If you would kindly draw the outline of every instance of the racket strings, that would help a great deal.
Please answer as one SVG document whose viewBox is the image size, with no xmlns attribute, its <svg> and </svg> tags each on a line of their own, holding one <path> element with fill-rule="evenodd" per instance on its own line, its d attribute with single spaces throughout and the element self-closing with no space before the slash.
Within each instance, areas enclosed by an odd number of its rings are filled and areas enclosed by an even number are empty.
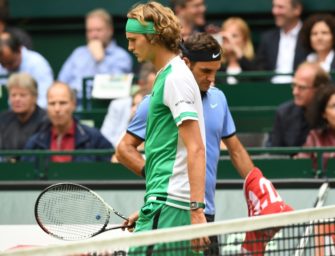
<svg viewBox="0 0 335 256">
<path fill-rule="evenodd" d="M 37 213 L 41 222 L 48 232 L 60 238 L 68 240 L 73 240 L 91 237 L 92 236 L 104 228 L 109 219 L 109 212 L 104 205 L 93 193 L 76 186 L 71 186 L 71 184 L 67 184 L 66 186 L 56 187 L 47 191 L 40 199 L 38 206 Z"/>
</svg>

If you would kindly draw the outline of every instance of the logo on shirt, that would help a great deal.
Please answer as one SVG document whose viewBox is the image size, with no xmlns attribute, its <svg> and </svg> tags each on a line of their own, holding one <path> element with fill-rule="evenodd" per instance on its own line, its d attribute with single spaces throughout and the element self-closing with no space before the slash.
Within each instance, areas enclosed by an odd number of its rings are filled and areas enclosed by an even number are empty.
<svg viewBox="0 0 335 256">
<path fill-rule="evenodd" d="M 178 105 L 183 103 L 187 104 L 191 105 L 189 104 L 194 104 L 194 101 L 184 100 L 180 100 L 174 104 L 176 105 L 174 106 L 178 106 Z"/>
<path fill-rule="evenodd" d="M 219 105 L 216 103 L 214 104 L 210 104 L 210 106 L 213 110 L 214 109 Z"/>
</svg>

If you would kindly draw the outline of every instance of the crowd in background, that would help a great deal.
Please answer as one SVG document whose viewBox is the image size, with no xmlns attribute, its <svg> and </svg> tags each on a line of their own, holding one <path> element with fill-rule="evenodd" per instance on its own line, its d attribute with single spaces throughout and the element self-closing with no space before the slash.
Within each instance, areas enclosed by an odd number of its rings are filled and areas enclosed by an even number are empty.
<svg viewBox="0 0 335 256">
<path fill-rule="evenodd" d="M 133 59 L 127 50 L 118 45 L 114 37 L 114 28 L 112 16 L 104 9 L 91 10 L 85 17 L 86 44 L 76 48 L 64 62 L 59 73 L 55 75 L 48 60 L 33 49 L 33 40 L 28 33 L 20 28 L 8 25 L 7 1 L 1 1 L 0 16 L 0 66 L 1 84 L 7 84 L 9 108 L 0 114 L 0 149 L 37 149 L 66 150 L 99 148 L 104 149 L 112 149 L 116 147 L 143 96 L 150 93 L 156 72 L 150 63 L 142 64 L 137 75 L 137 82 L 128 98 L 112 99 L 101 129 L 86 126 L 74 117 L 75 111 L 81 111 L 83 107 L 82 82 L 84 78 L 101 74 L 125 74 L 134 72 Z M 250 27 L 243 17 L 232 16 L 223 20 L 221 27 L 205 23 L 206 9 L 205 0 L 171 0 L 171 7 L 179 19 L 182 27 L 181 38 L 186 39 L 192 34 L 199 32 L 210 33 L 221 45 L 223 54 L 221 70 L 227 74 L 225 83 L 234 87 L 240 80 L 234 76 L 244 71 L 268 71 L 287 75 L 274 75 L 271 79 L 271 84 L 292 83 L 292 100 L 283 103 L 276 111 L 273 128 L 266 145 L 278 147 L 299 146 L 335 146 L 335 123 L 334 90 L 329 73 L 335 72 L 335 16 L 330 13 L 315 13 L 302 20 L 303 4 L 301 0 L 272 0 L 272 13 L 275 25 L 272 30 L 263 32 L 257 50 L 254 46 Z M 61 162 L 76 161 L 109 161 L 109 159 L 79 158 L 68 156 L 52 156 L 49 161 Z M 316 157 L 312 154 L 300 154 L 296 157 Z M 326 154 L 327 159 L 335 154 Z"/>
</svg>

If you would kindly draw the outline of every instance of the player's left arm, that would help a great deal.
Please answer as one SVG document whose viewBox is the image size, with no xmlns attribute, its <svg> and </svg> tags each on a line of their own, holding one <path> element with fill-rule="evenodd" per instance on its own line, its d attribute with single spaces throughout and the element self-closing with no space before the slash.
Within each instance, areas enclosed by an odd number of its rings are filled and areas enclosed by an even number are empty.
<svg viewBox="0 0 335 256">
<path fill-rule="evenodd" d="M 254 168 L 254 165 L 248 153 L 236 135 L 233 135 L 233 136 L 223 139 L 222 140 L 226 146 L 230 155 L 230 157 L 234 166 L 242 178 L 245 179 L 250 171 Z"/>
<path fill-rule="evenodd" d="M 179 133 L 186 147 L 187 151 L 187 162 L 188 172 L 190 187 L 190 201 L 204 202 L 205 188 L 206 167 L 205 160 L 205 147 L 202 140 L 201 135 L 200 128 L 197 120 L 184 120 L 179 126 Z M 204 209 L 200 208 L 196 210 L 191 210 L 191 224 L 197 224 L 206 223 L 206 219 L 204 213 Z M 192 240 L 192 244 L 196 247 L 199 246 L 200 248 L 210 243 L 208 237 L 203 237 L 203 238 Z"/>
<path fill-rule="evenodd" d="M 198 121 L 194 120 L 185 120 L 179 127 L 179 133 L 186 147 L 187 151 L 187 157 L 188 173 L 190 185 L 191 201 L 204 202 L 205 186 L 205 148 L 202 140 L 199 126 Z"/>
</svg>

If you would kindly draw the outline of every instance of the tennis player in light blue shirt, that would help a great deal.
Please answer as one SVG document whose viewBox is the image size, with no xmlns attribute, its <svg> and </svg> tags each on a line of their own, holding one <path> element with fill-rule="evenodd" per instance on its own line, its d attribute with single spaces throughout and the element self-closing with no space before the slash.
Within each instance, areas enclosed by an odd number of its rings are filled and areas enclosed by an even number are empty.
<svg viewBox="0 0 335 256">
<path fill-rule="evenodd" d="M 226 99 L 222 91 L 216 88 L 211 86 L 214 82 L 216 73 L 221 66 L 221 48 L 214 38 L 207 34 L 201 33 L 201 34 L 192 36 L 186 41 L 184 46 L 182 46 L 183 58 L 193 74 L 201 92 L 205 125 L 206 141 L 206 176 L 205 199 L 205 214 L 207 222 L 213 222 L 215 219 L 215 194 L 217 169 L 220 153 L 220 144 L 222 139 L 226 144 L 229 151 L 231 145 L 235 150 L 233 162 L 240 156 L 247 161 L 237 163 L 238 170 L 243 170 L 240 175 L 245 179 L 246 173 L 251 170 L 253 165 L 245 150 L 235 135 L 235 126 L 232 117 L 228 108 Z M 117 147 L 116 156 L 119 161 L 131 170 L 140 175 L 145 176 L 144 159 L 137 150 L 138 145 L 146 139 L 146 120 L 151 96 L 147 96 L 138 107 L 137 112 L 128 127 L 127 132 Z M 219 250 L 217 237 L 210 237 L 212 246 L 208 255 L 219 255 Z M 133 220 L 132 215 L 129 218 L 131 224 Z M 190 50 L 194 46 L 199 49 Z"/>
<path fill-rule="evenodd" d="M 214 87 L 210 87 L 208 91 L 202 96 L 203 109 L 204 113 L 206 137 L 206 180 L 205 203 L 206 204 L 205 211 L 206 215 L 215 215 L 215 190 L 217 173 L 217 169 L 220 153 L 220 145 L 221 139 L 230 137 L 234 135 L 236 131 L 234 122 L 233 120 L 227 104 L 226 98 L 222 91 Z M 128 127 L 127 132 L 135 136 L 144 141 L 146 137 L 146 122 L 150 99 L 150 95 L 146 96 L 138 107 L 136 113 Z"/>
</svg>

